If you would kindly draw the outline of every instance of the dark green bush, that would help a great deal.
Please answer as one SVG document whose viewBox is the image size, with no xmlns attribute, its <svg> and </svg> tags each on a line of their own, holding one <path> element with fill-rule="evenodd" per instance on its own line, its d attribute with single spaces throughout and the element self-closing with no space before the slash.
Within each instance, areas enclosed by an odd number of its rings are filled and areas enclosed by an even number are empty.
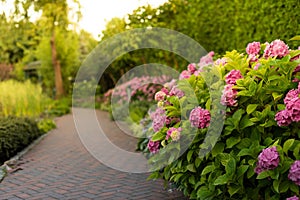
<svg viewBox="0 0 300 200">
<path fill-rule="evenodd" d="M 12 117 L 0 117 L 0 163 L 2 163 L 10 158 L 27 146 L 34 140 L 38 138 L 42 133 L 39 129 L 35 120 L 27 118 L 14 117 L 10 116 Z"/>
</svg>

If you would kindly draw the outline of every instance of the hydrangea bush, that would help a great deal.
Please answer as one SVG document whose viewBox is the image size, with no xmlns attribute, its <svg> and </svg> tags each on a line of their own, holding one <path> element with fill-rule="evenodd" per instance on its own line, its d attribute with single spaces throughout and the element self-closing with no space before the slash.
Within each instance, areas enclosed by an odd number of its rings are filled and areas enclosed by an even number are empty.
<svg viewBox="0 0 300 200">
<path fill-rule="evenodd" d="M 145 146 L 150 157 L 149 162 L 153 164 L 156 168 L 149 178 L 162 178 L 175 183 L 190 199 L 299 199 L 300 173 L 300 130 L 300 87 L 298 74 L 300 70 L 300 50 L 291 50 L 282 40 L 276 40 L 270 43 L 253 42 L 247 45 L 246 53 L 228 52 L 221 58 L 213 61 L 213 52 L 202 58 L 198 64 L 192 63 L 181 74 L 176 82 L 169 83 L 155 95 L 158 108 L 150 113 L 150 117 L 143 120 L 144 130 L 149 137 Z M 188 147 L 183 154 L 179 154 L 188 137 L 191 141 Z M 220 136 L 212 133 L 220 131 Z M 178 158 L 172 155 L 181 155 Z"/>
</svg>

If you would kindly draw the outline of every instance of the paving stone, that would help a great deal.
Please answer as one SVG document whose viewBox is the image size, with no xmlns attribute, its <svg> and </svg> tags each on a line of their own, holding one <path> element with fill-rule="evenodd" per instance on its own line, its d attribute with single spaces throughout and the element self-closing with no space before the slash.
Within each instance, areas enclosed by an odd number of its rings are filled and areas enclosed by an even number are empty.
<svg viewBox="0 0 300 200">
<path fill-rule="evenodd" d="M 71 114 L 59 118 L 56 120 L 58 128 L 52 131 L 37 145 L 23 156 L 21 167 L 24 169 L 8 175 L 0 184 L 0 199 L 18 200 L 21 199 L 31 200 L 40 199 L 46 200 L 61 199 L 92 199 L 103 200 L 107 199 L 111 200 L 138 199 L 156 199 L 185 199 L 181 192 L 175 191 L 171 193 L 164 189 L 164 184 L 163 180 L 147 181 L 148 173 L 142 173 L 138 174 L 122 172 L 109 168 L 98 161 L 88 152 L 82 144 L 78 136 L 75 128 L 73 116 Z M 119 147 L 129 151 L 134 151 L 136 143 L 136 139 L 125 134 L 120 135 L 120 130 L 116 128 L 115 124 L 109 120 L 109 116 L 107 112 L 96 111 L 98 121 L 103 120 L 110 132 L 108 137 Z"/>
</svg>

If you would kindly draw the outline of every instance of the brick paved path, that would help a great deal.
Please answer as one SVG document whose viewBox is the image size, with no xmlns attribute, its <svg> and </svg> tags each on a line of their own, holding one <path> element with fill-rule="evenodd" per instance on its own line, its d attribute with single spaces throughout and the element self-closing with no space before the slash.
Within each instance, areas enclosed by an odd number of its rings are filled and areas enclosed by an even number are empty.
<svg viewBox="0 0 300 200">
<path fill-rule="evenodd" d="M 52 131 L 35 147 L 23 156 L 21 167 L 22 169 L 8 175 L 0 184 L 0 199 L 44 199 L 107 199 L 111 200 L 132 199 L 151 199 L 155 200 L 162 199 L 184 199 L 180 192 L 176 191 L 170 192 L 163 188 L 163 180 L 150 181 L 146 181 L 148 174 L 136 174 L 117 171 L 103 165 L 89 154 L 82 144 L 76 132 L 72 115 L 67 115 L 57 119 L 57 129 Z M 108 113 L 97 111 L 98 120 L 103 120 L 110 131 L 108 136 L 114 143 L 122 148 L 126 148 L 134 150 L 136 141 L 116 128 L 114 123 L 108 120 Z"/>
</svg>

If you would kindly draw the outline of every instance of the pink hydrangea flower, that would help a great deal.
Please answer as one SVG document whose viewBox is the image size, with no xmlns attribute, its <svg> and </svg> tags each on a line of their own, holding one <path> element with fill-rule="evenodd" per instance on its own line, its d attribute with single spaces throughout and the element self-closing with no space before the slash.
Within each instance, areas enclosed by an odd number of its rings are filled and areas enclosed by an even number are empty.
<svg viewBox="0 0 300 200">
<path fill-rule="evenodd" d="M 172 123 L 176 123 L 180 122 L 180 118 L 176 117 L 167 117 L 166 120 L 166 124 L 167 126 L 171 124 Z"/>
<path fill-rule="evenodd" d="M 169 92 L 167 88 L 162 88 L 161 91 L 165 93 L 167 96 L 169 93 Z"/>
<path fill-rule="evenodd" d="M 171 89 L 171 90 L 169 94 L 171 96 L 177 96 L 179 98 L 183 97 L 185 95 L 183 91 L 179 89 L 175 86 Z"/>
<path fill-rule="evenodd" d="M 237 90 L 232 89 L 233 84 L 229 84 L 225 86 L 221 97 L 221 104 L 227 106 L 234 107 L 238 105 L 236 98 L 237 98 L 237 92 L 238 94 Z"/>
<path fill-rule="evenodd" d="M 167 140 L 171 137 L 172 140 L 174 141 L 178 141 L 180 139 L 180 135 L 182 130 L 180 127 L 178 128 L 171 127 L 167 132 L 166 138 Z"/>
<path fill-rule="evenodd" d="M 251 42 L 253 43 L 249 43 L 246 48 L 246 51 L 248 55 L 253 55 L 255 56 L 259 54 L 261 46 L 260 47 L 260 42 Z"/>
<path fill-rule="evenodd" d="M 284 99 L 284 103 L 285 105 L 289 104 L 292 99 L 297 98 L 298 98 L 299 92 L 299 90 L 297 89 L 293 89 L 289 91 L 286 95 Z"/>
<path fill-rule="evenodd" d="M 193 109 L 190 114 L 189 119 L 190 122 L 193 127 L 201 128 L 205 128 L 209 126 L 211 117 L 209 111 L 200 107 L 197 107 Z"/>
<path fill-rule="evenodd" d="M 292 181 L 297 185 L 300 186 L 300 160 L 296 160 L 291 166 L 289 171 L 288 178 Z"/>
<path fill-rule="evenodd" d="M 197 70 L 196 65 L 195 63 L 192 63 L 187 66 L 188 71 L 192 74 L 195 74 L 193 73 Z"/>
<path fill-rule="evenodd" d="M 288 198 L 285 199 L 288 200 L 299 200 L 299 199 L 296 195 Z"/>
<path fill-rule="evenodd" d="M 263 171 L 273 169 L 275 169 L 279 164 L 280 159 L 279 158 L 279 152 L 278 154 L 277 149 L 274 145 L 274 147 L 271 147 L 264 149 L 263 150 L 259 155 L 258 157 L 258 161 L 257 165 L 255 169 L 255 172 L 259 174 L 260 173 Z"/>
<path fill-rule="evenodd" d="M 163 128 L 166 121 L 166 116 L 165 111 L 161 108 L 160 107 L 156 109 L 156 111 L 150 114 L 150 118 L 152 119 L 152 127 L 154 131 L 155 132 L 159 131 L 162 127 Z"/>
<path fill-rule="evenodd" d="M 249 56 L 250 62 L 257 62 L 258 60 L 258 56 L 256 55 L 250 54 Z"/>
<path fill-rule="evenodd" d="M 227 63 L 227 59 L 225 58 L 219 58 L 214 62 L 216 66 L 217 65 L 222 65 L 223 66 Z"/>
<path fill-rule="evenodd" d="M 173 79 L 171 81 L 164 84 L 165 89 L 168 91 L 169 88 L 169 91 L 172 87 L 176 85 L 176 81 L 177 80 Z M 167 95 L 169 94 L 164 91 Z"/>
<path fill-rule="evenodd" d="M 210 65 L 214 63 L 213 59 L 214 53 L 212 50 L 211 52 L 210 52 L 206 55 L 202 57 L 201 58 L 198 64 L 198 65 L 200 68 L 201 69 L 205 66 Z"/>
<path fill-rule="evenodd" d="M 289 49 L 288 45 L 287 45 L 282 41 L 278 39 L 276 40 L 275 40 L 269 44 L 267 43 L 266 47 L 264 51 L 264 57 L 267 58 L 272 57 L 276 57 L 281 58 L 285 56 L 289 53 Z"/>
<path fill-rule="evenodd" d="M 300 120 L 300 98 L 294 98 L 290 100 L 289 103 L 286 104 L 286 110 L 288 110 L 291 118 L 293 122 L 299 122 Z"/>
<path fill-rule="evenodd" d="M 151 153 L 157 153 L 159 151 L 160 143 L 159 141 L 155 141 L 149 140 L 148 144 L 147 145 L 148 148 Z"/>
<path fill-rule="evenodd" d="M 238 70 L 232 70 L 225 76 L 225 80 L 226 84 L 231 84 L 235 85 L 236 84 L 236 80 L 243 78 L 243 77 L 240 71 Z"/>
<path fill-rule="evenodd" d="M 185 70 L 183 70 L 180 75 L 179 78 L 180 80 L 185 79 L 186 79 L 190 78 L 191 74 L 189 71 Z"/>
<path fill-rule="evenodd" d="M 291 124 L 292 122 L 292 120 L 290 114 L 288 110 L 281 110 L 283 111 L 279 111 L 275 116 L 275 120 L 277 121 L 278 126 L 287 126 Z"/>
<path fill-rule="evenodd" d="M 160 91 L 156 93 L 155 96 L 155 100 L 158 101 L 163 101 L 166 95 L 167 94 L 162 91 Z"/>
</svg>

